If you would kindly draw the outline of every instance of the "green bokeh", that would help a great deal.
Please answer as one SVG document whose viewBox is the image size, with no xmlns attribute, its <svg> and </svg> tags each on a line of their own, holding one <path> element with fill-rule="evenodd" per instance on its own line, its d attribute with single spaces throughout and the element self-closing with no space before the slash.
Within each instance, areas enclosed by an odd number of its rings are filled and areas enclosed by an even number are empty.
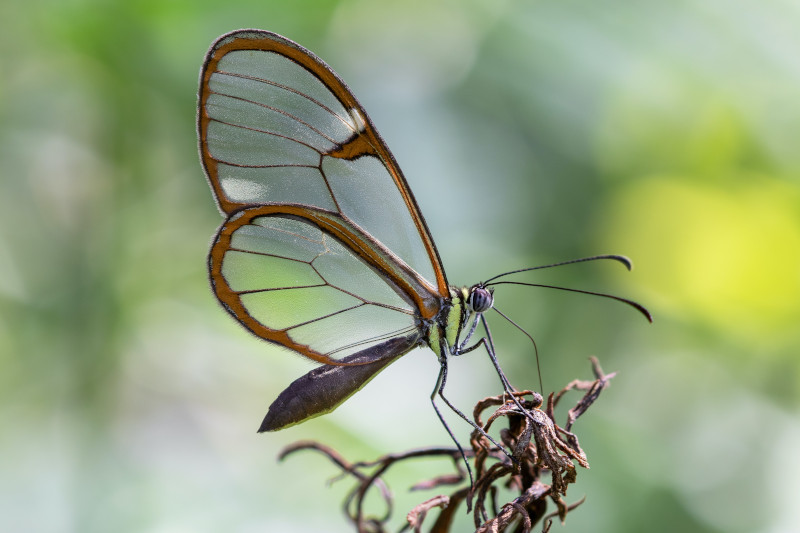
<svg viewBox="0 0 800 533">
<path fill-rule="evenodd" d="M 620 374 L 600 402 L 576 426 L 592 466 L 569 492 L 588 501 L 566 521 L 565 531 L 793 531 L 798 529 L 800 409 L 800 82 L 800 6 L 796 1 L 494 1 L 230 1 L 73 1 L 4 2 L 0 8 L 0 352 L 0 530 L 69 532 L 144 531 L 349 531 L 338 507 L 346 485 L 325 486 L 335 471 L 313 455 L 275 464 L 278 449 L 299 438 L 319 438 L 355 460 L 424 445 L 449 443 L 427 402 L 438 365 L 430 352 L 414 351 L 334 413 L 277 434 L 254 434 L 268 405 L 287 383 L 311 367 L 304 361 L 249 336 L 216 303 L 208 288 L 204 254 L 220 219 L 199 165 L 195 127 L 197 77 L 204 52 L 217 35 L 242 27 L 266 28 L 296 40 L 324 58 L 349 82 L 395 153 L 428 221 L 452 283 L 470 284 L 502 271 L 604 252 L 626 253 L 637 265 L 630 275 L 615 265 L 581 265 L 536 274 L 527 280 L 611 292 L 643 301 L 657 317 L 652 327 L 625 307 L 600 299 L 536 289 L 497 288 L 497 307 L 531 331 L 539 346 L 546 389 L 589 375 L 588 354 Z M 464 408 L 499 389 L 487 361 L 476 352 L 452 364 L 451 397 Z M 520 388 L 538 384 L 530 347 L 519 332 L 491 316 L 502 364 Z M 431 474 L 432 463 L 420 463 L 391 478 L 399 518 L 420 499 L 404 487 Z"/>
</svg>

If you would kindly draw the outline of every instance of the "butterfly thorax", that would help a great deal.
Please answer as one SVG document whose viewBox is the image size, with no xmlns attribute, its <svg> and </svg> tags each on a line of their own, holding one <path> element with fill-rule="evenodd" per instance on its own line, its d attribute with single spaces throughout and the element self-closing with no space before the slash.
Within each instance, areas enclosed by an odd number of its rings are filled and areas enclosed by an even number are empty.
<svg viewBox="0 0 800 533">
<path fill-rule="evenodd" d="M 491 291 L 479 284 L 471 287 L 450 286 L 450 297 L 446 299 L 439 313 L 431 322 L 428 328 L 427 335 L 428 344 L 436 354 L 442 354 L 442 339 L 446 341 L 447 348 L 457 346 L 466 324 L 472 315 L 483 313 L 493 306 L 493 297 Z"/>
</svg>

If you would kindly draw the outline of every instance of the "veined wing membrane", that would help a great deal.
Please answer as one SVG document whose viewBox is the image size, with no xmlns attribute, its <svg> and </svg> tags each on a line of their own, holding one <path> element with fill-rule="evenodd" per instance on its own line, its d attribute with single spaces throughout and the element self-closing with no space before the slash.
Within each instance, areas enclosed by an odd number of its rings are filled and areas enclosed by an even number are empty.
<svg viewBox="0 0 800 533">
<path fill-rule="evenodd" d="M 320 207 L 327 210 L 335 210 L 336 207 L 328 190 L 319 186 L 320 180 L 319 169 L 315 166 L 280 166 L 256 168 L 244 168 L 218 164 L 219 180 L 231 200 L 236 202 L 247 201 L 257 204 L 267 203 L 294 204 L 304 203 Z"/>
<path fill-rule="evenodd" d="M 236 318 L 257 335 L 284 345 L 318 361 L 330 364 L 398 336 L 407 337 L 419 333 L 419 315 L 416 304 L 401 287 L 379 273 L 371 263 L 309 219 L 276 211 L 279 207 L 266 206 L 244 210 L 231 218 L 221 229 L 212 248 L 210 263 L 213 287 L 219 299 Z"/>
<path fill-rule="evenodd" d="M 296 116 L 289 114 L 278 107 L 262 104 L 249 100 L 232 97 L 217 93 L 212 93 L 207 102 L 207 107 L 210 115 L 223 122 L 257 130 L 269 125 L 269 131 L 295 139 L 312 147 L 321 153 L 326 153 L 337 147 L 336 143 L 318 130 L 300 121 Z"/>
<path fill-rule="evenodd" d="M 300 166 L 317 167 L 320 159 L 320 153 L 310 146 L 294 138 L 288 137 L 267 129 L 259 129 L 221 120 L 213 120 L 209 125 L 207 132 L 210 153 L 216 162 L 235 167 L 255 168 L 280 166 L 287 167 Z"/>
</svg>

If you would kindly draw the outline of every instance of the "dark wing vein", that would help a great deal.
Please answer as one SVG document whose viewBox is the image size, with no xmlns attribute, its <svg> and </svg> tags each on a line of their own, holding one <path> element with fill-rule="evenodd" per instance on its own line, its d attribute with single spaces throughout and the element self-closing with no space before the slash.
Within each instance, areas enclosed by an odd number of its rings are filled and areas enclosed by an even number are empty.
<svg viewBox="0 0 800 533">
<path fill-rule="evenodd" d="M 322 167 L 322 165 L 320 162 L 319 171 L 321 176 L 330 196 L 333 201 L 337 211 L 338 211 L 341 216 L 348 220 L 350 220 L 343 211 L 333 190 L 330 184 L 325 172 Z"/>
<path fill-rule="evenodd" d="M 277 258 L 311 265 L 311 262 L 300 259 L 270 253 L 266 252 L 262 252 L 251 250 L 243 250 L 239 248 L 231 247 L 227 251 L 234 251 L 243 253 L 247 253 L 255 255 L 265 256 Z"/>
<path fill-rule="evenodd" d="M 215 94 L 265 108 L 283 115 L 305 126 L 336 146 L 340 146 L 340 144 L 324 133 L 296 116 L 281 109 L 269 105 L 245 98 L 224 93 L 215 91 L 210 91 L 211 94 Z"/>
<path fill-rule="evenodd" d="M 416 331 L 418 328 L 415 326 L 411 326 L 381 335 L 379 335 L 343 346 L 327 352 L 326 355 L 330 355 L 359 346 L 365 345 L 374 342 L 391 338 Z"/>
<path fill-rule="evenodd" d="M 299 234 L 298 233 L 275 227 L 260 226 L 273 231 L 282 233 L 308 241 L 317 244 L 325 245 L 324 240 L 317 241 L 306 236 Z M 318 168 L 316 167 L 310 167 L 313 168 Z"/>
<path fill-rule="evenodd" d="M 241 295 L 259 293 L 284 290 L 301 289 L 324 287 L 332 286 L 326 282 L 325 283 L 313 285 L 293 286 L 259 289 L 254 289 L 239 291 L 233 291 L 236 295 Z"/>
<path fill-rule="evenodd" d="M 296 94 L 304 98 L 313 103 L 337 118 L 349 129 L 354 132 L 356 131 L 351 124 L 337 113 L 324 104 L 310 96 L 293 88 L 273 81 L 258 77 L 248 75 L 233 73 L 227 71 L 217 70 L 216 73 L 246 79 L 270 85 Z"/>
<path fill-rule="evenodd" d="M 241 168 L 281 168 L 285 167 L 296 168 L 310 168 L 319 170 L 319 166 L 303 164 L 276 164 L 260 165 L 236 163 L 221 159 L 211 156 L 210 158 L 215 162 L 224 164 L 229 166 Z"/>
<path fill-rule="evenodd" d="M 230 126 L 273 136 L 292 141 L 307 147 L 321 155 L 326 154 L 315 147 L 307 143 L 291 137 L 281 134 L 248 126 L 233 123 L 215 118 L 211 118 L 209 120 Z"/>
<path fill-rule="evenodd" d="M 362 303 L 337 311 L 330 313 L 326 315 L 315 318 L 299 324 L 298 323 L 283 330 L 287 332 L 295 328 L 303 326 L 320 321 L 352 310 L 357 308 L 362 307 L 367 304 L 362 301 Z"/>
</svg>

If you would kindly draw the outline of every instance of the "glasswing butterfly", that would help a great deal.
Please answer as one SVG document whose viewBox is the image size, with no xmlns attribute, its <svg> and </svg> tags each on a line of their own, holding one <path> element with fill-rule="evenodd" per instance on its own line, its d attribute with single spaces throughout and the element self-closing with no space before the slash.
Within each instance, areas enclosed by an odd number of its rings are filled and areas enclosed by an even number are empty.
<svg viewBox="0 0 800 533">
<path fill-rule="evenodd" d="M 509 394 L 512 389 L 498 365 L 483 312 L 493 308 L 493 284 L 520 282 L 498 281 L 499 277 L 532 269 L 509 272 L 469 287 L 450 286 L 428 227 L 396 161 L 366 113 L 342 79 L 323 61 L 301 46 L 275 33 L 250 29 L 224 34 L 213 43 L 201 68 L 197 124 L 202 164 L 224 221 L 214 238 L 208 258 L 211 285 L 222 306 L 253 334 L 322 364 L 286 388 L 270 407 L 259 431 L 279 430 L 333 410 L 389 364 L 416 347 L 427 345 L 437 354 L 441 368 L 431 399 L 439 418 L 445 423 L 434 400 L 437 394 L 463 419 L 470 421 L 444 398 L 448 358 L 485 346 Z M 610 258 L 631 267 L 623 256 L 607 255 L 568 261 L 562 264 Z M 480 320 L 488 335 L 468 346 Z M 630 304 L 649 316 L 644 308 L 627 299 L 601 294 Z"/>
</svg>

